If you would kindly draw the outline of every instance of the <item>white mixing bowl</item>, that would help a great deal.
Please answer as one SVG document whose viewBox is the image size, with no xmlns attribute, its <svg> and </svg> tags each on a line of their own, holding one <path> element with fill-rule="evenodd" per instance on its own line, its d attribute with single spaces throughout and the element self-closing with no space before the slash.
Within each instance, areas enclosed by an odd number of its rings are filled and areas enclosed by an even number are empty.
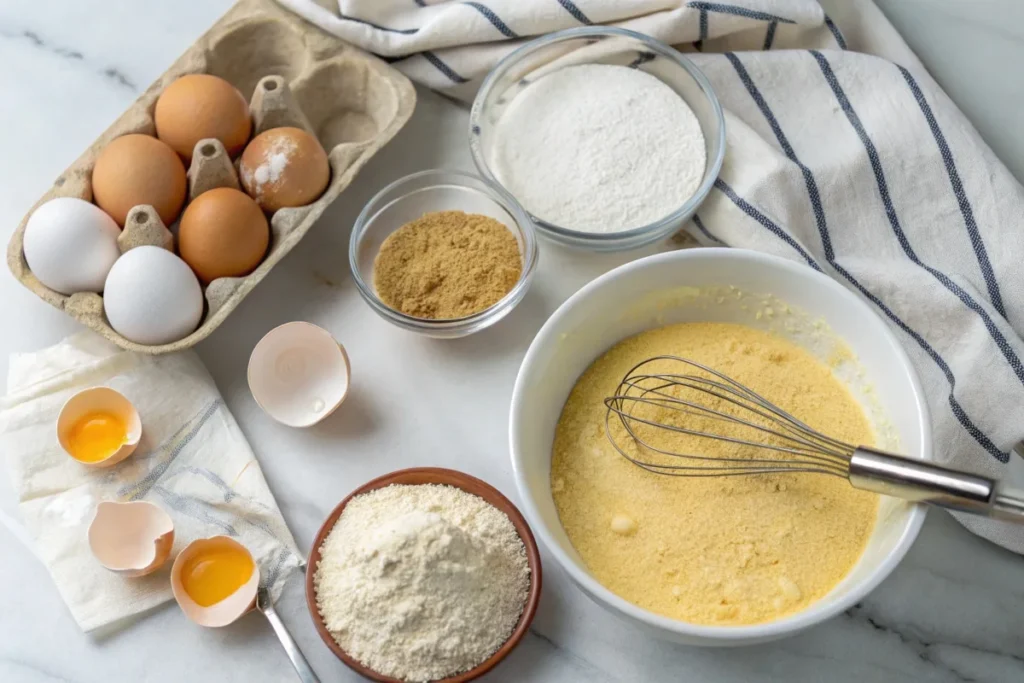
<svg viewBox="0 0 1024 683">
<path fill-rule="evenodd" d="M 825 322 L 835 335 L 810 334 L 786 334 L 823 360 L 830 356 L 829 340 L 842 339 L 855 355 L 865 384 L 851 387 L 887 445 L 913 458 L 932 459 L 930 420 L 920 384 L 908 358 L 888 328 L 863 301 L 833 280 L 807 267 L 774 257 L 738 249 L 695 249 L 655 255 L 624 265 L 591 282 L 568 300 L 551 316 L 531 344 L 518 375 L 511 404 L 510 429 L 511 455 L 523 509 L 533 529 L 572 578 L 594 601 L 659 637 L 693 645 L 718 646 L 751 644 L 780 638 L 806 629 L 846 610 L 875 588 L 897 565 L 914 541 L 925 516 L 924 507 L 885 497 L 880 505 L 879 520 L 863 555 L 847 577 L 826 596 L 800 612 L 772 622 L 747 626 L 708 626 L 691 624 L 651 613 L 612 593 L 591 576 L 560 524 L 550 487 L 551 451 L 556 424 L 567 397 L 579 376 L 595 359 L 620 340 L 661 324 L 700 321 L 736 322 L 778 331 L 780 314 L 755 316 L 753 308 L 727 296 L 708 298 L 693 288 L 729 288 L 754 295 L 769 294 L 808 316 L 804 320 Z"/>
</svg>

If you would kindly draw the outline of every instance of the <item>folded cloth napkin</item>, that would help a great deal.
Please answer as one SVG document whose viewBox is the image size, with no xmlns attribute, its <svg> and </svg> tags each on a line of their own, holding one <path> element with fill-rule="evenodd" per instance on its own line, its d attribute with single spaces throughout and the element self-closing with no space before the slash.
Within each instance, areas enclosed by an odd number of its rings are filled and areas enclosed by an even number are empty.
<svg viewBox="0 0 1024 683">
<path fill-rule="evenodd" d="M 123 578 L 99 566 L 87 544 L 87 529 L 98 501 L 149 501 L 168 511 L 175 525 L 173 556 L 192 540 L 217 535 L 233 536 L 253 553 L 260 568 L 261 580 L 277 598 L 289 574 L 304 564 L 252 452 L 203 365 L 192 351 L 154 357 L 126 352 L 88 331 L 40 352 L 13 355 L 9 361 L 8 394 L 0 405 L 0 446 L 12 478 L 22 519 L 34 541 L 35 551 L 47 567 L 75 619 L 84 631 L 123 626 L 125 619 L 172 599 L 169 577 L 170 562 L 157 573 L 141 578 Z M 64 401 L 83 388 L 106 385 L 124 394 L 139 411 L 143 427 L 142 439 L 134 455 L 109 469 L 91 469 L 74 462 L 56 442 L 55 423 Z"/>
<path fill-rule="evenodd" d="M 814 0 L 736 0 L 724 3 L 671 0 L 487 0 L 480 2 L 429 2 L 425 0 L 340 0 L 334 10 L 312 0 L 278 0 L 312 22 L 350 42 L 390 59 L 410 77 L 455 98 L 471 99 L 484 73 L 528 36 L 575 26 L 609 22 L 679 45 L 708 76 L 726 112 L 727 152 L 719 180 L 688 228 L 703 244 L 743 247 L 785 256 L 824 272 L 864 298 L 894 330 L 921 376 L 931 411 L 936 458 L 952 466 L 1009 479 L 1020 476 L 1021 459 L 1011 454 L 1024 435 L 1024 191 L 961 113 L 916 61 L 899 64 L 849 50 L 841 32 Z M 1017 552 L 1024 552 L 1024 528 L 961 514 L 958 519 L 969 529 Z"/>
</svg>

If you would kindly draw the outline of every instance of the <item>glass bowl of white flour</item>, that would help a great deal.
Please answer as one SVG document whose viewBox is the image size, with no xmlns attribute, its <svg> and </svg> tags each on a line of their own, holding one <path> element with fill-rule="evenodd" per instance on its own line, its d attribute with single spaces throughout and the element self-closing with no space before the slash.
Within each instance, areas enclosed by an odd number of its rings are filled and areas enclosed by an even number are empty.
<svg viewBox="0 0 1024 683">
<path fill-rule="evenodd" d="M 672 48 L 643 34 L 611 27 L 586 27 L 553 33 L 524 45 L 501 61 L 484 80 L 470 114 L 470 149 L 480 174 L 503 187 L 528 211 L 541 234 L 555 242 L 596 251 L 617 251 L 636 248 L 664 239 L 681 229 L 707 195 L 719 173 L 725 150 L 725 128 L 721 106 L 707 78 L 691 61 Z"/>
</svg>

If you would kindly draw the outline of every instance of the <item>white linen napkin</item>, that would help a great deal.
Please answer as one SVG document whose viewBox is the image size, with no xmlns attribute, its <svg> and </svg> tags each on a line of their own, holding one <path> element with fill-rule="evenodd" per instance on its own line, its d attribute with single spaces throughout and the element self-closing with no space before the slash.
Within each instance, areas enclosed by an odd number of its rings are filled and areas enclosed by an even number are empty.
<svg viewBox="0 0 1024 683">
<path fill-rule="evenodd" d="M 706 245 L 743 247 L 780 255 L 821 270 L 864 298 L 895 331 L 921 375 L 932 416 L 936 458 L 945 464 L 999 478 L 1020 479 L 1021 459 L 1012 452 L 1024 435 L 1024 190 L 985 144 L 969 122 L 910 54 L 901 64 L 849 51 L 841 31 L 814 0 L 734 0 L 726 2 L 663 0 L 484 0 L 477 2 L 410 0 L 339 0 L 333 10 L 314 0 L 277 0 L 325 30 L 388 59 L 411 78 L 458 99 L 471 100 L 482 78 L 497 61 L 532 35 L 603 22 L 639 31 L 683 48 L 711 81 L 726 113 L 727 152 L 718 182 L 687 229 Z M 958 514 L 965 527 L 1016 552 L 1024 552 L 1024 527 Z"/>
<path fill-rule="evenodd" d="M 158 505 L 171 515 L 176 532 L 172 558 L 191 540 L 217 535 L 233 536 L 253 553 L 260 568 L 261 580 L 278 597 L 288 576 L 304 563 L 252 452 L 204 366 L 192 351 L 154 357 L 123 351 L 93 333 L 82 332 L 39 352 L 11 355 L 7 393 L 0 406 L 0 448 L 13 481 L 21 518 L 34 542 L 34 549 L 46 566 L 75 620 L 84 631 L 120 627 L 129 618 L 172 599 L 169 577 L 170 561 L 159 572 L 143 578 L 123 578 L 103 568 L 90 553 L 86 533 L 98 501 L 145 500 Z M 88 468 L 72 460 L 57 443 L 55 423 L 62 404 L 82 388 L 107 385 L 124 394 L 139 411 L 143 427 L 141 442 L 132 457 L 108 469 Z"/>
</svg>

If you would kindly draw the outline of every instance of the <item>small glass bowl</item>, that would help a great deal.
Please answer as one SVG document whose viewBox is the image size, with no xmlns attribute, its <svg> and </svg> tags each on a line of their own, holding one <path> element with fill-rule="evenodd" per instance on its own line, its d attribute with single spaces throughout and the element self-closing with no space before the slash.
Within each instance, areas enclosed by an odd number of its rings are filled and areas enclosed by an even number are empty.
<svg viewBox="0 0 1024 683">
<path fill-rule="evenodd" d="M 496 185 L 501 185 L 489 165 L 494 139 L 494 126 L 509 105 L 532 80 L 564 67 L 585 64 L 611 64 L 634 67 L 655 76 L 674 90 L 695 113 L 704 135 L 707 161 L 701 183 L 693 195 L 675 211 L 654 223 L 624 231 L 609 233 L 588 233 L 553 224 L 532 215 L 535 225 L 542 235 L 565 245 L 602 252 L 620 251 L 640 247 L 663 239 L 677 232 L 692 216 L 709 192 L 720 171 L 725 151 L 725 125 L 721 106 L 707 78 L 691 61 L 669 46 L 640 33 L 612 27 L 585 27 L 559 31 L 530 42 L 505 57 L 485 79 L 474 101 L 470 115 L 470 149 L 475 164 L 483 177 Z"/>
<path fill-rule="evenodd" d="M 527 214 L 513 197 L 499 186 L 473 175 L 451 170 L 428 170 L 411 174 L 388 185 L 368 202 L 356 220 L 350 239 L 349 262 L 358 290 L 364 299 L 380 316 L 401 328 L 436 338 L 454 338 L 463 337 L 489 327 L 506 316 L 524 297 L 536 268 L 538 249 L 534 228 Z M 373 284 L 374 261 L 384 240 L 402 226 L 427 212 L 457 210 L 491 216 L 505 225 L 516 238 L 522 259 L 522 272 L 516 285 L 499 301 L 487 309 L 463 318 L 438 320 L 413 317 L 391 308 L 379 297 Z"/>
</svg>

